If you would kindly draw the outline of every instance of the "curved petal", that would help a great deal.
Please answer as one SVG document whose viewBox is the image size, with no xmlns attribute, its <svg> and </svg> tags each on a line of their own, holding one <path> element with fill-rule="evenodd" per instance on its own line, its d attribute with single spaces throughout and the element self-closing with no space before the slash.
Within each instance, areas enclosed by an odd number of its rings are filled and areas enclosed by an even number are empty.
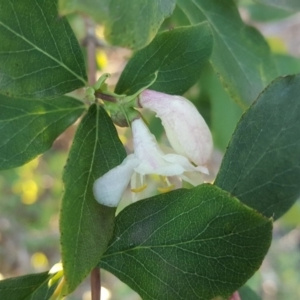
<svg viewBox="0 0 300 300">
<path fill-rule="evenodd" d="M 101 204 L 106 206 L 113 207 L 117 207 L 120 201 L 125 190 L 129 183 L 135 167 L 139 164 L 139 160 L 132 154 L 126 157 L 121 164 L 114 168 L 109 171 L 95 181 L 93 187 L 93 191 L 95 199 Z"/>
<path fill-rule="evenodd" d="M 212 137 L 209 129 L 206 123 L 194 105 L 189 101 L 183 97 L 179 96 L 173 96 L 158 92 L 149 90 L 145 90 L 140 95 L 139 102 L 142 107 L 154 111 L 161 120 L 166 132 L 168 138 L 171 145 L 176 152 L 187 157 L 197 165 L 205 165 L 210 158 L 213 147 Z"/>
</svg>

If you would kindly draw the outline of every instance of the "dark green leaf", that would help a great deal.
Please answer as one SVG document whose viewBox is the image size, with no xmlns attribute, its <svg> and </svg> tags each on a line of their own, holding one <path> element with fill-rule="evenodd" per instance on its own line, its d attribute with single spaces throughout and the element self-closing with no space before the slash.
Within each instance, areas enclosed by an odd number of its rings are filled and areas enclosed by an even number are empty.
<svg viewBox="0 0 300 300">
<path fill-rule="evenodd" d="M 239 289 L 239 293 L 241 300 L 262 300 L 260 296 L 259 296 L 249 287 L 245 285 L 246 286 L 244 286 Z"/>
<path fill-rule="evenodd" d="M 269 47 L 260 33 L 255 29 L 244 24 L 241 19 L 238 11 L 236 5 L 233 0 L 192 0 L 188 1 L 184 0 L 176 0 L 179 7 L 183 10 L 190 20 L 191 24 L 196 24 L 206 19 L 211 26 L 214 37 L 214 47 L 211 59 L 212 64 L 216 71 L 220 76 L 224 86 L 236 101 L 241 102 L 246 106 L 254 101 L 258 95 L 269 82 L 276 77 L 277 73 L 275 64 L 271 56 Z"/>
<path fill-rule="evenodd" d="M 1 1 L 0 8 L 0 92 L 9 96 L 27 98 L 41 98 L 58 96 L 74 90 L 85 85 L 86 81 L 85 67 L 82 54 L 78 44 L 72 31 L 66 20 L 58 17 L 56 1 L 17 0 L 13 1 Z"/>
<path fill-rule="evenodd" d="M 111 120 L 103 108 L 94 104 L 90 108 L 88 112 L 83 119 L 77 130 L 63 177 L 65 192 L 62 202 L 60 221 L 62 256 L 65 277 L 70 292 L 72 292 L 98 262 L 106 249 L 113 230 L 115 212 L 115 208 L 106 207 L 99 204 L 94 198 L 92 189 L 94 181 L 109 170 L 122 162 L 126 155 L 125 149 L 119 139 L 115 128 Z"/>
<path fill-rule="evenodd" d="M 157 72 L 157 79 L 150 89 L 171 94 L 182 94 L 194 84 L 200 76 L 203 67 L 210 57 L 213 42 L 211 32 L 207 22 L 193 26 L 183 27 L 177 28 L 171 31 L 161 33 L 145 48 L 137 52 L 129 62 L 124 70 L 116 87 L 116 93 L 122 94 L 133 94 L 153 81 L 153 75 Z"/>
<path fill-rule="evenodd" d="M 141 201 L 127 207 L 118 215 L 113 238 L 107 251 L 102 258 L 101 266 L 114 274 L 140 294 L 143 299 L 211 299 L 218 296 L 228 297 L 243 284 L 259 267 L 270 245 L 272 226 L 271 221 L 263 217 L 233 198 L 227 193 L 211 185 L 202 185 L 190 190 L 179 190 Z"/>
<path fill-rule="evenodd" d="M 300 103 L 300 74 L 276 79 L 266 89 L 243 116 L 234 133 L 224 158 L 218 175 L 215 184 L 238 198 L 246 204 L 267 216 L 272 216 L 276 219 L 285 213 L 293 204 L 300 195 Z"/>
<path fill-rule="evenodd" d="M 49 289 L 48 284 L 49 280 L 52 276 L 45 272 L 43 273 L 35 274 L 31 274 L 23 276 L 8 279 L 0 281 L 0 299 L 7 300 L 48 300 L 51 296 L 56 288 L 57 284 L 52 285 Z"/>
<path fill-rule="evenodd" d="M 175 6 L 176 0 L 146 0 L 141 1 L 131 0 L 74 0 L 59 0 L 59 9 L 61 14 L 68 14 L 77 11 L 86 13 L 94 18 L 97 22 L 105 24 L 105 37 L 111 44 L 127 47 L 134 49 L 139 49 L 147 45 L 154 38 L 164 19 L 170 16 Z"/>
<path fill-rule="evenodd" d="M 293 12 L 298 11 L 300 10 L 300 1 L 298 0 L 253 0 L 256 2 L 266 5 L 278 8 L 283 9 L 287 11 Z"/>
<path fill-rule="evenodd" d="M 1 136 L 0 143 L 0 170 L 12 168 L 22 165 L 49 149 L 56 138 L 68 127 L 75 122 L 85 109 L 83 103 L 73 98 L 64 96 L 46 101 L 47 100 L 30 100 L 11 98 L 0 94 L 0 132 Z"/>
</svg>

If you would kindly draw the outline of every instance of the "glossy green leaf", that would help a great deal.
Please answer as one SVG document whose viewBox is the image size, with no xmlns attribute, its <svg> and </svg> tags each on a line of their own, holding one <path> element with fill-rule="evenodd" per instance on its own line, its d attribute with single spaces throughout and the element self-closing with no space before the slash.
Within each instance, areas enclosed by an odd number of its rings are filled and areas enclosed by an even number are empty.
<svg viewBox="0 0 300 300">
<path fill-rule="evenodd" d="M 74 90 L 83 86 L 86 84 L 86 78 L 84 60 L 78 43 L 70 27 L 65 18 L 59 18 L 58 15 L 56 1 L 16 0 L 14 1 L 1 1 L 0 8 L 0 93 L 14 97 L 31 98 L 41 98 L 58 96 Z"/>
<path fill-rule="evenodd" d="M 30 100 L 11 98 L 0 94 L 0 133 L 1 137 L 0 142 L 0 170 L 12 168 L 23 165 L 49 149 L 56 138 L 78 119 L 85 109 L 83 103 L 73 98 L 65 96 L 49 100 Z"/>
<path fill-rule="evenodd" d="M 241 19 L 236 5 L 233 0 L 187 0 L 177 0 L 177 3 L 187 16 L 192 24 L 196 24 L 206 19 L 211 26 L 214 38 L 214 47 L 211 59 L 212 64 L 217 73 L 219 74 L 224 86 L 236 101 L 240 102 L 247 106 L 255 100 L 258 95 L 269 82 L 276 77 L 277 72 L 276 67 L 267 44 L 261 34 L 255 29 L 244 24 Z"/>
<path fill-rule="evenodd" d="M 211 299 L 219 296 L 227 298 L 244 283 L 259 267 L 270 245 L 272 226 L 272 222 L 244 205 L 227 193 L 211 185 L 205 184 L 190 190 L 182 189 L 140 201 L 127 207 L 117 216 L 115 229 L 113 238 L 107 251 L 102 258 L 101 267 L 113 273 L 132 288 L 139 293 L 143 300 L 152 299 Z"/>
<path fill-rule="evenodd" d="M 259 3 L 277 8 L 283 9 L 291 12 L 300 11 L 300 1 L 298 0 L 254 0 L 254 1 Z"/>
<path fill-rule="evenodd" d="M 251 288 L 245 285 L 239 289 L 239 293 L 241 300 L 262 300 L 262 298 L 255 293 Z"/>
<path fill-rule="evenodd" d="M 300 124 L 300 75 L 294 75 L 276 79 L 270 84 L 242 117 L 232 138 L 224 158 L 218 175 L 215 184 L 240 199 L 244 203 L 269 217 L 273 216 L 275 220 L 285 213 L 293 204 L 300 195 Z"/>
<path fill-rule="evenodd" d="M 49 280 L 52 276 L 45 272 L 44 273 L 32 274 L 27 275 L 3 280 L 0 281 L 0 299 L 7 300 L 48 300 L 51 296 L 56 288 L 57 284 L 52 285 L 49 289 L 48 284 Z"/>
<path fill-rule="evenodd" d="M 135 49 L 139 49 L 147 45 L 154 38 L 164 19 L 170 16 L 175 6 L 176 0 L 145 0 L 141 1 L 131 0 L 86 0 L 59 0 L 59 9 L 61 14 L 66 14 L 74 12 L 83 12 L 93 17 L 95 21 L 104 24 L 105 28 L 105 38 L 112 44 Z"/>
<path fill-rule="evenodd" d="M 199 78 L 202 70 L 205 64 L 208 60 L 211 54 L 213 42 L 211 31 L 207 22 L 193 26 L 180 27 L 173 30 L 160 33 L 147 47 L 137 52 L 128 63 L 121 75 L 116 87 L 116 93 L 123 94 L 133 94 L 153 81 L 153 75 L 157 73 L 157 79 L 150 89 L 171 94 L 182 94 L 194 84 Z"/>
<path fill-rule="evenodd" d="M 65 278 L 68 286 L 69 292 L 72 292 L 77 286 L 97 264 L 106 249 L 113 230 L 115 212 L 115 208 L 107 207 L 100 205 L 94 198 L 92 189 L 94 181 L 109 170 L 122 162 L 126 155 L 125 149 L 119 139 L 114 125 L 109 117 L 102 107 L 94 104 L 90 108 L 88 112 L 82 120 L 76 133 L 65 170 L 63 177 L 65 192 L 62 202 L 60 218 L 61 243 L 62 257 Z"/>
</svg>

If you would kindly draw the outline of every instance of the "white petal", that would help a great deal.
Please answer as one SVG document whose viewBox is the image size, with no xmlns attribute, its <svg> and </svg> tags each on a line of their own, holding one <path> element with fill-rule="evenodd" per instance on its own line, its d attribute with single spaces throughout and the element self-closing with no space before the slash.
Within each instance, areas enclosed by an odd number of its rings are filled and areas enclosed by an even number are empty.
<svg viewBox="0 0 300 300">
<path fill-rule="evenodd" d="M 213 147 L 212 137 L 209 128 L 195 106 L 189 101 L 183 97 L 179 96 L 173 96 L 158 92 L 149 90 L 145 90 L 141 94 L 139 98 L 140 105 L 153 111 L 156 112 L 157 116 L 161 119 L 170 143 L 176 152 L 187 157 L 197 165 L 205 165 L 210 158 Z"/>
<path fill-rule="evenodd" d="M 162 157 L 164 154 L 161 149 L 160 149 L 154 136 L 149 130 L 145 124 L 142 119 L 137 119 L 132 122 L 133 141 L 134 147 L 134 153 L 136 157 L 140 160 L 142 165 L 140 169 L 145 170 L 140 174 L 149 174 L 154 173 L 156 174 L 155 170 L 159 169 L 165 165 L 165 163 Z"/>
<path fill-rule="evenodd" d="M 139 160 L 132 154 L 126 157 L 121 164 L 114 168 L 109 171 L 95 181 L 93 187 L 93 191 L 95 199 L 101 204 L 106 206 L 113 207 L 117 207 L 120 201 L 125 190 L 129 183 L 135 167 L 139 164 Z"/>
</svg>

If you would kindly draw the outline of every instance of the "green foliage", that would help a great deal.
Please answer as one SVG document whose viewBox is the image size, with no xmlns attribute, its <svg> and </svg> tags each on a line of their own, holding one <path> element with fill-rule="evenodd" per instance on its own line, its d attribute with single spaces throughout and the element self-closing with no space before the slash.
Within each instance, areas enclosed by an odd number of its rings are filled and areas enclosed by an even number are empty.
<svg viewBox="0 0 300 300">
<path fill-rule="evenodd" d="M 30 100 L 11 98 L 0 94 L 0 130 L 1 134 L 0 147 L 0 170 L 7 169 L 23 165 L 37 156 L 50 148 L 54 140 L 68 127 L 75 122 L 85 109 L 83 103 L 73 98 L 64 96 L 47 101 L 48 100 Z"/>
<path fill-rule="evenodd" d="M 125 151 L 117 135 L 115 127 L 103 108 L 95 104 L 90 107 L 88 112 L 81 121 L 75 136 L 63 177 L 65 191 L 61 207 L 60 222 L 62 257 L 64 272 L 69 291 L 71 293 L 96 265 L 99 261 L 106 248 L 112 233 L 114 221 L 115 208 L 106 207 L 98 204 L 94 198 L 92 190 L 94 181 L 109 170 L 122 162 L 126 155 Z"/>
<path fill-rule="evenodd" d="M 247 205 L 259 211 L 265 215 L 277 219 L 291 207 L 300 195 L 300 188 L 299 184 L 300 176 L 299 160 L 300 152 L 300 135 L 299 131 L 300 123 L 300 105 L 299 101 L 300 87 L 300 74 L 276 79 L 264 91 L 244 115 L 239 123 L 230 143 L 222 163 L 221 169 L 216 179 L 215 184 L 238 198 Z"/>
<path fill-rule="evenodd" d="M 121 0 L 103 0 L 99 1 L 95 0 L 90 0 L 86 1 L 82 0 L 59 0 L 59 9 L 61 14 L 67 14 L 76 11 L 78 11 L 86 13 L 93 17 L 98 23 L 103 23 L 105 27 L 105 38 L 112 44 L 135 49 L 139 49 L 149 44 L 156 34 L 165 18 L 169 17 L 175 7 L 175 0 L 142 0 L 144 1 L 129 0 L 125 1 Z"/>
<path fill-rule="evenodd" d="M 4 300 L 12 299 L 15 300 L 48 300 L 51 296 L 56 288 L 57 284 L 54 284 L 50 287 L 48 287 L 48 283 L 53 275 L 49 275 L 46 271 L 45 273 L 32 274 L 0 281 L 0 298 Z"/>
<path fill-rule="evenodd" d="M 272 55 L 268 45 L 260 33 L 242 22 L 236 0 L 139 0 L 58 0 L 18 0 L 0 3 L 0 170 L 21 166 L 49 149 L 57 137 L 79 118 L 88 105 L 88 110 L 78 126 L 63 175 L 64 191 L 60 214 L 61 248 L 65 286 L 60 286 L 63 295 L 71 293 L 95 267 L 99 266 L 113 273 L 140 294 L 143 299 L 227 299 L 238 289 L 243 300 L 261 299 L 245 283 L 259 268 L 270 246 L 272 234 L 272 219 L 278 219 L 289 209 L 300 195 L 300 133 L 300 74 L 277 79 L 270 83 L 278 74 L 285 75 L 300 72 L 299 59 L 286 55 Z M 92 188 L 95 180 L 124 161 L 126 153 L 112 120 L 121 126 L 143 114 L 137 107 L 136 93 L 147 86 L 153 90 L 176 95 L 187 92 L 198 108 L 202 108 L 212 130 L 216 147 L 226 152 L 214 185 L 204 184 L 191 189 L 180 189 L 143 200 L 128 206 L 116 216 L 116 209 L 98 204 L 94 197 Z M 88 88 L 86 94 L 79 90 L 76 96 L 94 102 L 94 96 L 102 98 L 89 105 L 63 94 L 87 85 L 84 58 L 74 34 L 65 18 L 58 16 L 58 6 L 61 14 L 83 12 L 105 27 L 105 35 L 109 43 L 136 50 L 121 75 L 113 93 L 103 81 Z M 40 273 L 0 281 L 0 299 L 49 300 L 58 284 L 47 286 L 52 274 Z M 38 200 L 41 181 L 35 179 L 38 159 L 23 172 L 19 170 L 4 172 L 0 177 L 0 187 L 11 190 L 7 183 L 3 184 L 5 175 L 13 183 L 14 199 L 2 205 L 12 211 L 16 202 L 22 199 L 17 208 L 31 204 Z M 300 9 L 299 0 L 256 0 L 248 7 L 251 14 L 264 21 L 288 16 Z M 41 201 L 32 211 L 33 220 L 38 213 L 43 223 L 49 223 L 48 206 L 53 194 L 48 194 L 47 205 Z M 81 44 L 87 44 L 89 52 L 98 42 L 98 34 L 92 37 L 86 25 L 86 35 Z M 289 219 L 289 226 L 295 226 L 300 207 L 295 206 Z M 162 123 L 151 123 L 160 137 L 164 138 Z M 30 223 L 32 231 L 40 223 L 34 221 Z M 88 57 L 88 66 L 92 65 L 94 57 Z M 287 261 L 292 264 L 295 260 L 291 255 Z M 282 278 L 282 282 L 290 281 L 290 277 Z M 24 193 L 31 184 L 31 193 Z M 32 241 L 26 239 L 29 249 Z M 88 23 L 86 15 L 81 21 Z M 48 159 L 49 151 L 43 158 Z"/>
<path fill-rule="evenodd" d="M 116 87 L 116 93 L 123 94 L 134 94 L 153 80 L 153 75 L 157 74 L 156 82 L 149 87 L 154 90 L 171 94 L 182 94 L 198 80 L 205 64 L 209 58 L 211 54 L 213 43 L 211 32 L 207 22 L 193 26 L 183 27 L 177 28 L 171 31 L 158 34 L 156 38 L 145 48 L 137 52 L 129 62 L 124 70 Z"/>
<path fill-rule="evenodd" d="M 232 197 L 227 193 L 211 185 L 202 185 L 190 190 L 179 190 L 138 202 L 124 209 L 117 217 L 113 239 L 102 259 L 101 266 L 113 273 L 139 293 L 143 299 L 158 299 L 162 297 L 166 299 L 211 299 L 218 296 L 228 297 L 245 282 L 256 271 L 270 246 L 272 226 L 272 222 L 247 207 L 240 204 L 238 200 Z"/>
<path fill-rule="evenodd" d="M 292 12 L 299 11 L 300 9 L 300 2 L 297 0 L 254 0 L 254 1 L 265 5 L 282 9 L 288 11 Z"/>
<path fill-rule="evenodd" d="M 211 129 L 214 136 L 214 145 L 218 148 L 224 152 L 230 140 L 236 126 L 243 112 L 243 110 L 236 102 L 232 100 L 226 92 L 219 79 L 211 67 L 212 66 L 208 66 L 205 70 L 205 76 L 202 77 L 200 81 L 200 85 L 202 96 L 208 98 L 211 104 Z"/>
<path fill-rule="evenodd" d="M 247 286 L 243 286 L 243 287 L 239 289 L 239 293 L 241 300 L 261 300 L 261 296 L 260 298 L 251 288 Z"/>
<path fill-rule="evenodd" d="M 214 38 L 214 47 L 211 59 L 212 64 L 214 68 L 219 74 L 224 86 L 236 101 L 240 102 L 245 106 L 254 101 L 258 95 L 269 82 L 276 77 L 277 71 L 268 46 L 259 32 L 255 29 L 245 25 L 242 21 L 236 6 L 233 0 L 229 0 L 225 1 L 221 0 L 197 0 L 193 1 L 177 0 L 177 3 L 187 16 L 192 24 L 196 24 L 206 19 L 211 26 Z"/>
<path fill-rule="evenodd" d="M 13 97 L 32 98 L 40 99 L 41 98 L 58 96 L 74 90 L 85 85 L 86 81 L 85 67 L 81 51 L 73 33 L 67 21 L 63 18 L 58 18 L 57 13 L 56 1 L 17 0 L 12 2 L 2 1 L 0 5 L 0 93 Z"/>
</svg>

